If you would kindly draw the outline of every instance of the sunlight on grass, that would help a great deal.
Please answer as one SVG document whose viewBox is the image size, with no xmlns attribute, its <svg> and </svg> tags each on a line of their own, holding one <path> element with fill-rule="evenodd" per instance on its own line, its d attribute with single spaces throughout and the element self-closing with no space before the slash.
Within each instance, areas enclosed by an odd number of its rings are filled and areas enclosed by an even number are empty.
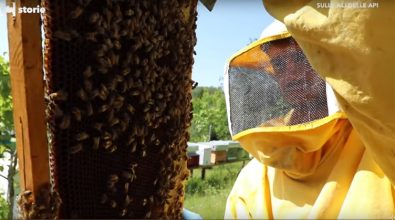
<svg viewBox="0 0 395 220">
<path fill-rule="evenodd" d="M 197 213 L 203 217 L 205 219 L 223 219 L 225 210 L 226 200 L 229 193 L 231 189 L 231 187 L 227 188 L 229 189 L 225 189 L 218 192 L 212 195 L 204 195 L 206 196 L 198 195 L 186 196 L 185 201 L 185 207 L 191 211 Z"/>
<path fill-rule="evenodd" d="M 193 176 L 188 180 L 186 190 L 185 202 L 184 206 L 191 211 L 199 214 L 205 219 L 223 219 L 226 205 L 226 200 L 230 192 L 239 172 L 243 166 L 243 162 L 237 162 L 235 163 L 225 164 L 213 167 L 212 169 L 206 171 L 206 177 L 203 181 L 201 178 L 201 169 L 195 169 L 193 172 Z"/>
</svg>

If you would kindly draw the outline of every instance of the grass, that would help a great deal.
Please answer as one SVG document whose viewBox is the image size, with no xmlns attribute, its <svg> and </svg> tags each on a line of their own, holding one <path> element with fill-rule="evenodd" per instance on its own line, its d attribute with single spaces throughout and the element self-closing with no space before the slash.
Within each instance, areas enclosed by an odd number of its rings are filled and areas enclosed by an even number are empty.
<svg viewBox="0 0 395 220">
<path fill-rule="evenodd" d="M 234 162 L 236 163 L 225 164 L 216 166 L 211 169 L 206 170 L 206 176 L 204 180 L 201 179 L 201 169 L 195 169 L 192 176 L 187 183 L 184 207 L 191 211 L 199 214 L 205 219 L 223 219 L 226 205 L 226 201 L 239 172 L 243 166 L 243 162 Z"/>
</svg>

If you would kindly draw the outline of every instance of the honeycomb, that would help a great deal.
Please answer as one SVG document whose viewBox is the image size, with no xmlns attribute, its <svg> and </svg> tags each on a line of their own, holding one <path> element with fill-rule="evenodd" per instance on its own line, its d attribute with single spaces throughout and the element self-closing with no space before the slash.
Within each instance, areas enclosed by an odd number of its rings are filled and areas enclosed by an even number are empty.
<svg viewBox="0 0 395 220">
<path fill-rule="evenodd" d="M 43 23 L 45 35 L 44 62 L 45 91 L 47 107 L 46 111 L 50 152 L 51 185 L 58 192 L 62 201 L 59 218 L 161 218 L 180 219 L 182 211 L 185 181 L 188 177 L 186 148 L 189 137 L 188 129 L 192 118 L 191 93 L 192 85 L 191 74 L 193 62 L 193 48 L 196 43 L 196 0 L 159 0 L 155 1 L 121 0 L 44 0 L 42 4 L 46 11 L 43 17 Z"/>
</svg>

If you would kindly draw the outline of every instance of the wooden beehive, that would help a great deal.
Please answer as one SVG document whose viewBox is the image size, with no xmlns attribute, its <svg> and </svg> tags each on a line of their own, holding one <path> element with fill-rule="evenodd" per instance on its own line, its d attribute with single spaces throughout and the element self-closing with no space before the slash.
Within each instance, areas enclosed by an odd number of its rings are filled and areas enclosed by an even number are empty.
<svg viewBox="0 0 395 220">
<path fill-rule="evenodd" d="M 84 0 L 44 0 L 43 5 L 46 10 L 44 16 L 45 46 L 44 51 L 45 107 L 50 153 L 50 162 L 52 189 L 58 192 L 61 202 L 59 218 L 181 218 L 185 180 L 188 176 L 186 147 L 189 136 L 188 130 L 191 120 L 191 101 L 193 50 L 195 43 L 196 0 L 139 1 L 133 0 L 102 1 Z M 40 218 L 46 216 L 44 212 L 30 211 L 24 203 L 26 217 Z"/>
</svg>

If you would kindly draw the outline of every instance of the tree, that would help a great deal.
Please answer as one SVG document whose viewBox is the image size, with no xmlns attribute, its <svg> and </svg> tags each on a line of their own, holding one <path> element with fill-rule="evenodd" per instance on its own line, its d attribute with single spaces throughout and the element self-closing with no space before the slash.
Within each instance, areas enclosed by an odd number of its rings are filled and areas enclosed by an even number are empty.
<svg viewBox="0 0 395 220">
<path fill-rule="evenodd" d="M 5 178 L 8 182 L 8 186 L 7 201 L 8 207 L 0 206 L 0 213 L 8 212 L 8 218 L 12 219 L 13 202 L 15 193 L 14 188 L 14 178 L 17 172 L 16 168 L 17 166 L 17 159 L 15 142 L 13 137 L 14 135 L 14 130 L 12 112 L 12 102 L 10 81 L 9 68 L 9 63 L 3 58 L 5 57 L 0 56 L 0 159 L 6 162 L 6 166 L 8 167 L 8 172 L 7 176 L 0 175 L 0 178 Z M 4 166 L 3 163 L 0 167 L 0 171 L 4 171 Z M 1 206 L 5 203 L 0 203 Z"/>
<path fill-rule="evenodd" d="M 193 117 L 191 131 L 191 141 L 198 142 L 198 141 L 221 140 L 226 140 L 230 139 L 230 135 L 228 129 L 227 119 L 226 108 L 225 100 L 223 92 L 220 88 L 208 87 L 197 87 L 193 92 L 193 97 L 192 101 L 193 105 Z"/>
</svg>

